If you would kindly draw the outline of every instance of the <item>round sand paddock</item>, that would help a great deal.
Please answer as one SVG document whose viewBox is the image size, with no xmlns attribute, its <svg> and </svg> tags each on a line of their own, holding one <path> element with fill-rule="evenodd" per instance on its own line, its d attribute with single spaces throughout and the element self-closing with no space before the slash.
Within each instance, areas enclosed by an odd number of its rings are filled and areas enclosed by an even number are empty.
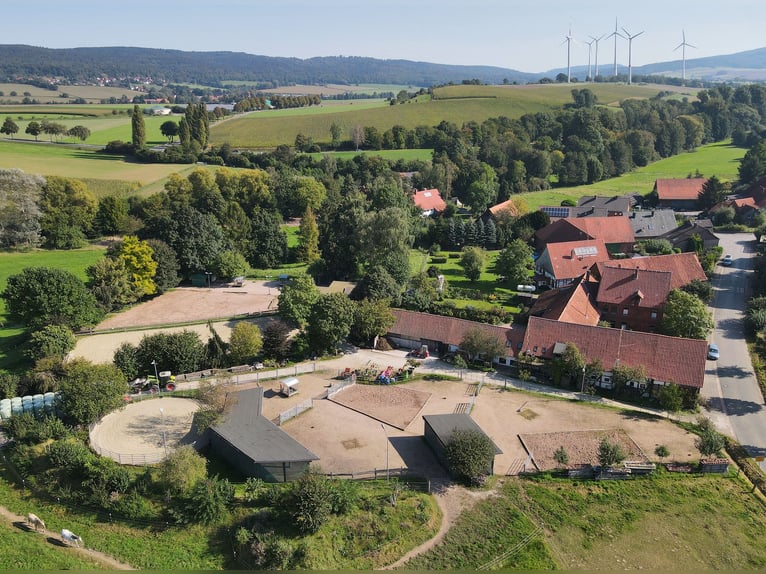
<svg viewBox="0 0 766 574">
<path fill-rule="evenodd" d="M 122 464 L 141 465 L 159 462 L 180 445 L 194 443 L 197 437 L 192 429 L 193 416 L 200 406 L 195 400 L 171 397 L 145 399 L 128 405 L 123 408 L 107 415 L 96 424 L 90 433 L 90 442 L 95 451 Z"/>
</svg>

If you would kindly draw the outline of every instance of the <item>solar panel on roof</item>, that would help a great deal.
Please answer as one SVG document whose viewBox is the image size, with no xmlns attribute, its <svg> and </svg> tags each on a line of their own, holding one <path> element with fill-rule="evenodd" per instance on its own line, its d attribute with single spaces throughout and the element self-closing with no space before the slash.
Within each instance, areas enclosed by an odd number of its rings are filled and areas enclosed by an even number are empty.
<svg viewBox="0 0 766 574">
<path fill-rule="evenodd" d="M 569 207 L 549 206 L 544 206 L 539 209 L 546 213 L 553 218 L 564 218 L 569 216 Z"/>
<path fill-rule="evenodd" d="M 584 246 L 580 247 L 576 247 L 572 250 L 577 257 L 589 256 L 593 256 L 597 255 L 598 251 L 597 247 L 593 246 Z"/>
</svg>

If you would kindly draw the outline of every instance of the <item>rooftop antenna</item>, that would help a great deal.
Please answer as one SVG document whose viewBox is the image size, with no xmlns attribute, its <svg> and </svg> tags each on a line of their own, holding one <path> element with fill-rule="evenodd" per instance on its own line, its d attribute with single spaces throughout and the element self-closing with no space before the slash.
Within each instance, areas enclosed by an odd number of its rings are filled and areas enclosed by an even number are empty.
<svg viewBox="0 0 766 574">
<path fill-rule="evenodd" d="M 682 43 L 677 46 L 674 50 L 675 52 L 678 48 L 682 48 L 682 81 L 686 81 L 686 66 L 685 49 L 687 46 L 696 49 L 696 47 L 686 42 L 685 37 L 685 31 L 682 30 Z"/>
<path fill-rule="evenodd" d="M 643 31 L 636 34 L 632 35 L 624 28 L 623 29 L 628 39 L 629 45 L 629 49 L 628 72 L 628 85 L 630 85 L 632 81 L 632 43 L 633 39 L 639 36 L 645 32 Z"/>
<path fill-rule="evenodd" d="M 600 40 L 604 38 L 604 34 L 598 37 L 598 38 L 591 36 L 590 37 L 592 41 L 595 45 L 595 71 L 594 78 L 599 76 L 598 59 L 598 44 Z"/>
<path fill-rule="evenodd" d="M 607 36 L 607 39 L 613 37 L 614 37 L 614 70 L 613 75 L 616 79 L 617 73 L 617 37 L 625 39 L 618 31 L 617 18 L 615 20 L 615 29 L 612 33 Z"/>
<path fill-rule="evenodd" d="M 565 37 L 565 39 L 562 43 L 567 43 L 567 83 L 571 83 L 571 43 L 573 39 L 571 32 L 571 26 L 568 33 Z"/>
</svg>

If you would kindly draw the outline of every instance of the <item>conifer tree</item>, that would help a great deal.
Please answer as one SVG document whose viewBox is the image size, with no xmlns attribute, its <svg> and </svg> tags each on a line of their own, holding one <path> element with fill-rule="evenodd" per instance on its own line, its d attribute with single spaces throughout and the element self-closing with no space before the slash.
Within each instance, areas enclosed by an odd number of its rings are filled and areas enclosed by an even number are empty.
<svg viewBox="0 0 766 574">
<path fill-rule="evenodd" d="M 140 150 L 144 148 L 146 144 L 146 133 L 143 115 L 139 105 L 135 105 L 132 114 L 132 141 L 134 150 Z"/>
</svg>

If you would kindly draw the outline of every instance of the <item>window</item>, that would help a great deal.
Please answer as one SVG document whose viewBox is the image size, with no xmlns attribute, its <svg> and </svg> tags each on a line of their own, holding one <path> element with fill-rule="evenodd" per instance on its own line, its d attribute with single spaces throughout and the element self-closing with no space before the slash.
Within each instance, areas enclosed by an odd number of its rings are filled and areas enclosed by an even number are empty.
<svg viewBox="0 0 766 574">
<path fill-rule="evenodd" d="M 655 310 L 651 311 L 650 316 L 652 319 L 656 319 L 658 314 L 657 315 L 657 311 L 653 311 Z"/>
<path fill-rule="evenodd" d="M 627 317 L 629 312 L 627 307 L 624 307 L 622 311 L 622 315 Z"/>
</svg>

